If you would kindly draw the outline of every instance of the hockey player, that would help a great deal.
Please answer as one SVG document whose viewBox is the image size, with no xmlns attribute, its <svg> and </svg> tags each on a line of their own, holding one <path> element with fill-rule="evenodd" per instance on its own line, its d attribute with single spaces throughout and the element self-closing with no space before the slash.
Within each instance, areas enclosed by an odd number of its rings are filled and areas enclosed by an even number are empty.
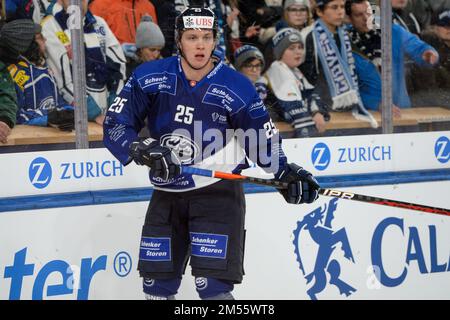
<svg viewBox="0 0 450 320">
<path fill-rule="evenodd" d="M 138 269 L 143 278 L 143 288 L 147 299 L 173 299 L 178 290 L 187 263 L 189 259 L 199 296 L 203 299 L 233 299 L 231 292 L 235 284 L 240 283 L 243 277 L 244 231 L 245 202 L 242 184 L 233 181 L 205 178 L 183 173 L 180 165 L 238 173 L 248 166 L 247 157 L 268 172 L 274 173 L 276 178 L 289 183 L 289 188 L 280 191 L 288 203 L 310 203 L 317 200 L 319 185 L 310 173 L 294 163 L 289 164 L 281 148 L 281 139 L 254 87 L 249 80 L 220 61 L 211 58 L 217 39 L 217 19 L 209 8 L 191 7 L 183 11 L 176 19 L 176 39 L 178 50 L 177 56 L 145 63 L 136 69 L 113 104 L 108 109 L 104 124 L 104 144 L 124 166 L 132 161 L 150 166 L 150 179 L 154 186 L 154 190 L 144 223 L 140 245 Z M 145 118 L 151 138 L 138 139 L 138 133 L 144 124 Z M 238 131 L 248 133 L 253 131 L 258 133 L 253 137 L 238 135 Z"/>
</svg>

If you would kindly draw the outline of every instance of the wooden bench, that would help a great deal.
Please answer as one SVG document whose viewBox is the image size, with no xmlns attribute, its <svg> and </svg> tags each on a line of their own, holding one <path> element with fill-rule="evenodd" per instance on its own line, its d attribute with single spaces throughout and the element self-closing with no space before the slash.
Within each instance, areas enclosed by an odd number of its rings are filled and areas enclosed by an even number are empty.
<svg viewBox="0 0 450 320">
<path fill-rule="evenodd" d="M 69 143 L 75 143 L 75 131 L 69 132 L 64 132 L 54 128 L 22 125 L 17 125 L 12 131 L 11 135 L 8 138 L 8 143 L 4 144 L 0 143 L 0 153 L 4 146 L 43 145 Z M 402 110 L 402 117 L 398 119 L 394 119 L 394 126 L 417 126 L 422 124 L 426 126 L 424 130 L 431 130 L 433 125 L 444 122 L 450 122 L 450 109 L 439 107 L 425 107 L 423 108 L 412 108 Z M 349 129 L 370 129 L 370 123 L 354 119 L 350 112 L 339 113 L 335 112 L 331 112 L 331 119 L 327 124 L 327 131 Z M 88 122 L 88 129 L 89 141 L 101 143 L 103 139 L 103 130 L 101 126 L 93 122 Z M 282 122 L 277 122 L 276 124 L 281 133 L 291 133 L 293 130 L 289 124 Z M 375 118 L 381 127 L 381 112 L 372 112 Z"/>
<path fill-rule="evenodd" d="M 401 118 L 394 118 L 393 121 L 394 126 L 417 126 L 423 124 L 428 124 L 428 130 L 431 130 L 433 124 L 441 122 L 450 122 L 450 109 L 439 107 L 423 107 L 421 108 L 414 108 L 402 109 L 401 114 L 402 112 Z M 367 128 L 371 128 L 370 124 L 367 122 L 355 119 L 350 112 L 330 112 L 331 119 L 327 124 L 327 130 L 334 130 Z M 292 127 L 288 124 L 283 122 L 276 122 L 277 128 L 282 132 L 289 132 L 293 131 Z M 381 112 L 377 111 L 371 111 L 371 113 L 378 122 L 380 129 L 382 124 Z"/>
<path fill-rule="evenodd" d="M 8 137 L 8 142 L 5 144 L 0 143 L 0 146 L 28 145 L 43 144 L 66 143 L 75 143 L 75 130 L 69 132 L 65 132 L 55 128 L 24 125 L 16 125 Z M 88 122 L 88 137 L 89 141 L 102 141 L 103 137 L 103 127 L 93 122 Z"/>
</svg>

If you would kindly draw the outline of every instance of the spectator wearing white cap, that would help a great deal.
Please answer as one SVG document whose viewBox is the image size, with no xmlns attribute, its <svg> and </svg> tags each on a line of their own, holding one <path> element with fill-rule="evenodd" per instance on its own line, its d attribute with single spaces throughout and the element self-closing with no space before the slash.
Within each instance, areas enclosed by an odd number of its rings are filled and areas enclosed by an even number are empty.
<svg viewBox="0 0 450 320">
<path fill-rule="evenodd" d="M 284 28 L 277 32 L 272 40 L 273 48 L 273 54 L 276 60 L 271 65 L 264 76 L 268 79 L 269 95 L 268 100 L 274 111 L 285 121 L 292 125 L 295 137 L 307 137 L 316 136 L 322 133 L 326 130 L 326 120 L 329 120 L 329 115 L 325 104 L 322 103 L 319 96 L 314 93 L 314 87 L 311 85 L 298 68 L 304 62 L 304 46 L 300 32 L 293 28 Z"/>
<path fill-rule="evenodd" d="M 279 30 L 283 28 L 290 27 L 297 29 L 299 31 L 308 26 L 312 23 L 312 17 L 310 9 L 310 0 L 285 0 L 283 6 L 284 11 L 283 15 L 283 19 L 279 21 L 276 25 L 276 29 Z"/>
<path fill-rule="evenodd" d="M 153 22 L 152 17 L 147 15 L 148 16 L 143 16 L 139 25 L 136 32 L 136 47 L 137 49 L 136 54 L 139 62 L 143 62 L 152 61 L 160 58 L 162 49 L 165 45 L 165 39 L 163 34 L 159 26 Z"/>
</svg>

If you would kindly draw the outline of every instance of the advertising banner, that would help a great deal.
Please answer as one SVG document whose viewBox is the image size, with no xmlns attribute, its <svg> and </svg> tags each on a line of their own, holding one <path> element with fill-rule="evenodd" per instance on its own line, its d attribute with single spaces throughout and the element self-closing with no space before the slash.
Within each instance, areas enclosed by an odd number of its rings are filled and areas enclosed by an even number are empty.
<svg viewBox="0 0 450 320">
<path fill-rule="evenodd" d="M 446 299 L 450 296 L 450 220 L 443 216 L 322 196 L 317 202 L 309 205 L 288 205 L 277 192 L 247 195 L 245 274 L 243 283 L 235 287 L 234 295 L 238 299 Z M 137 271 L 141 231 L 147 207 L 146 201 L 113 204 L 0 213 L 0 299 L 144 299 L 141 280 Z M 367 194 L 434 206 L 450 207 L 448 196 L 450 181 L 441 182 L 346 188 L 345 191 Z M 198 299 L 189 264 L 179 292 L 178 299 Z"/>
</svg>

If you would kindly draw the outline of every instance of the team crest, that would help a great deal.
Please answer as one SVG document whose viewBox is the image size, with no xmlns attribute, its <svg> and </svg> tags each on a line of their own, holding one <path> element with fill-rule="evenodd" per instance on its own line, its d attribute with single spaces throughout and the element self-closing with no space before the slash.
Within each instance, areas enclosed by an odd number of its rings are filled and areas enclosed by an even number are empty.
<svg viewBox="0 0 450 320">
<path fill-rule="evenodd" d="M 308 296 L 313 300 L 317 300 L 317 295 L 323 291 L 327 286 L 332 285 L 336 286 L 341 295 L 349 296 L 357 290 L 341 278 L 341 265 L 342 259 L 338 258 L 342 253 L 335 250 L 337 245 L 340 244 L 342 249 L 344 258 L 354 263 L 353 255 L 345 228 L 342 228 L 337 231 L 333 230 L 332 223 L 337 206 L 338 198 L 333 198 L 322 210 L 321 206 L 305 216 L 302 220 L 297 223 L 297 227 L 294 231 L 294 240 L 295 252 L 299 267 L 309 287 L 307 291 Z M 302 254 L 306 248 L 311 249 L 311 247 L 317 247 L 317 253 L 313 260 L 309 260 L 309 264 L 305 263 L 307 256 Z"/>
</svg>

